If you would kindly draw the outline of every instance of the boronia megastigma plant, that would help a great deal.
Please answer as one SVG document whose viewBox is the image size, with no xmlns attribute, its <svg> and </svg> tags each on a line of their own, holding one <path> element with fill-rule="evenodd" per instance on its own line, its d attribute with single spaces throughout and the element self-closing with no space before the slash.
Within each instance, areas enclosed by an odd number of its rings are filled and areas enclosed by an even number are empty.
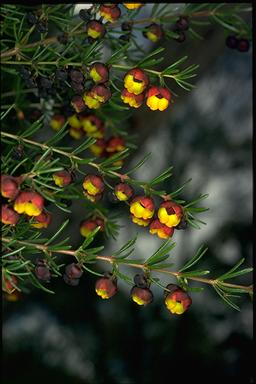
<svg viewBox="0 0 256 384">
<path fill-rule="evenodd" d="M 2 166 L 1 177 L 2 267 L 2 288 L 6 300 L 18 300 L 20 292 L 28 293 L 34 287 L 52 294 L 51 283 L 54 278 L 62 278 L 64 284 L 76 286 L 85 275 L 96 275 L 95 293 L 103 299 L 109 299 L 118 293 L 118 281 L 123 280 L 131 286 L 128 294 L 138 306 L 148 306 L 153 300 L 154 285 L 163 290 L 163 302 L 170 314 L 181 315 L 192 305 L 192 292 L 199 292 L 205 288 L 190 286 L 193 281 L 212 287 L 225 303 L 239 311 L 235 299 L 242 294 L 252 295 L 253 287 L 237 284 L 233 279 L 250 272 L 253 268 L 241 268 L 244 258 L 221 276 L 204 277 L 211 272 L 196 266 L 207 251 L 207 246 L 201 246 L 195 254 L 188 255 L 185 264 L 178 268 L 167 260 L 175 245 L 172 239 L 177 230 L 198 229 L 204 222 L 198 217 L 209 208 L 200 205 L 208 196 L 202 194 L 187 202 L 181 196 L 191 179 L 173 189 L 167 182 L 173 174 L 171 166 L 149 181 L 139 180 L 133 177 L 135 171 L 146 164 L 149 154 L 132 167 L 127 167 L 126 162 L 136 148 L 136 139 L 128 134 L 128 122 L 134 111 L 143 107 L 151 113 L 175 108 L 175 99 L 179 96 L 172 89 L 191 91 L 194 87 L 193 79 L 200 70 L 197 63 L 186 65 L 187 55 L 175 61 L 166 57 L 161 42 L 166 41 L 179 45 L 189 37 L 203 39 L 198 30 L 208 25 L 217 26 L 223 29 L 223 44 L 242 53 L 249 51 L 251 42 L 251 27 L 243 16 L 252 9 L 246 4 L 185 4 L 179 11 L 166 4 L 152 4 L 148 18 L 142 17 L 143 3 L 120 3 L 116 4 L 93 4 L 75 14 L 76 4 L 36 5 L 32 6 L 1 4 L 1 63 L 2 77 L 1 112 Z M 101 232 L 114 240 L 122 228 L 105 203 L 107 199 L 118 202 L 129 217 L 131 225 L 142 226 L 139 230 L 162 239 L 162 245 L 146 257 L 130 258 L 137 236 L 126 243 L 110 255 L 104 255 L 104 246 L 94 246 L 95 237 Z M 55 219 L 51 206 L 71 215 L 73 200 L 79 200 L 84 213 L 78 230 L 84 239 L 76 249 L 72 249 L 69 238 L 62 238 L 63 231 L 69 226 L 69 219 L 65 220 L 53 234 L 45 236 Z M 149 53 L 137 41 L 138 32 L 145 39 L 156 45 Z M 166 287 L 155 273 L 169 275 L 170 282 Z M 111 267 L 100 272 L 94 267 L 98 260 Z M 62 264 L 62 254 L 70 258 L 70 263 Z M 124 273 L 123 266 L 130 267 L 131 275 Z M 169 61 L 165 68 L 160 65 L 164 59 Z M 41 131 L 48 131 L 45 137 Z"/>
</svg>

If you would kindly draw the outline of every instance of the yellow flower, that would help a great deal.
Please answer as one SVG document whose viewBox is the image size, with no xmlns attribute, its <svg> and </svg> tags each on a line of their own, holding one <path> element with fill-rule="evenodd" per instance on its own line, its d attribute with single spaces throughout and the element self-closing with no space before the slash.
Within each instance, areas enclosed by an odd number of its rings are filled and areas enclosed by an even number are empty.
<svg viewBox="0 0 256 384">
<path fill-rule="evenodd" d="M 140 8 L 143 4 L 141 3 L 123 3 L 123 4 L 127 9 L 132 10 Z"/>
<path fill-rule="evenodd" d="M 76 114 L 73 115 L 68 118 L 68 121 L 71 126 L 72 127 L 77 129 L 81 128 L 81 123 Z"/>
<path fill-rule="evenodd" d="M 136 224 L 141 225 L 139 226 L 143 226 L 145 227 L 149 225 L 150 221 L 150 219 L 146 220 L 144 220 L 140 218 L 140 219 L 134 216 L 134 215 L 130 216 L 132 217 L 132 221 Z"/>
<path fill-rule="evenodd" d="M 165 301 L 165 303 L 168 309 L 174 314 L 183 314 L 185 312 L 185 308 L 184 308 L 182 303 L 180 302 L 178 302 L 167 297 Z"/>
</svg>

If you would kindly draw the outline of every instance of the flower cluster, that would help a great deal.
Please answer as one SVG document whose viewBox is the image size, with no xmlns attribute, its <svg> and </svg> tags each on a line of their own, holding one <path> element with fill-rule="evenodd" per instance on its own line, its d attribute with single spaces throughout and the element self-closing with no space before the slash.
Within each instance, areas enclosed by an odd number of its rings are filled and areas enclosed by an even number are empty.
<svg viewBox="0 0 256 384">
<path fill-rule="evenodd" d="M 146 99 L 146 105 L 153 111 L 157 110 L 164 111 L 169 105 L 171 101 L 171 93 L 167 88 L 163 87 L 154 86 L 150 86 L 150 80 L 146 73 L 142 69 L 138 68 L 134 68 L 127 72 L 124 78 L 124 89 L 121 94 L 121 98 L 123 102 L 134 108 L 139 108 L 143 103 Z"/>
</svg>

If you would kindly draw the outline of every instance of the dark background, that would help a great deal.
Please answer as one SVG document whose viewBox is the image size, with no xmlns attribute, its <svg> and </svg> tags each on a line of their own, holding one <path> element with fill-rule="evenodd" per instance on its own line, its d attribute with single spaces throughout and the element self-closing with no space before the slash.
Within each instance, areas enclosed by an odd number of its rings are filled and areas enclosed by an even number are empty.
<svg viewBox="0 0 256 384">
<path fill-rule="evenodd" d="M 93 384 L 110 383 L 117 384 L 158 383 L 179 381 L 198 382 L 214 381 L 238 383 L 252 383 L 252 304 L 246 295 L 236 302 L 241 306 L 241 313 L 228 308 L 210 287 L 205 287 L 205 292 L 192 294 L 193 304 L 189 311 L 182 316 L 170 315 L 164 306 L 161 288 L 153 287 L 155 299 L 150 306 L 142 308 L 133 303 L 129 297 L 130 286 L 120 281 L 118 294 L 110 300 L 102 301 L 94 292 L 95 276 L 86 273 L 77 288 L 66 285 L 62 279 L 55 279 L 50 286 L 57 294 L 51 295 L 36 290 L 14 303 L 3 301 L 3 382 L 13 384 L 53 382 L 67 384 Z M 190 36 L 182 46 L 175 42 L 164 43 L 167 49 L 167 63 L 187 54 L 191 63 L 200 63 L 195 89 L 189 93 L 178 90 L 179 96 L 167 112 L 151 112 L 145 108 L 136 112 L 129 131 L 138 134 L 139 147 L 132 159 L 131 165 L 148 152 L 153 153 L 148 162 L 135 176 L 146 180 L 153 177 L 169 165 L 174 165 L 174 175 L 165 185 L 167 190 L 175 189 L 190 177 L 194 178 L 182 195 L 185 199 L 193 198 L 201 192 L 210 194 L 204 205 L 211 209 L 200 217 L 208 223 L 199 231 L 192 229 L 175 233 L 174 239 L 178 243 L 172 254 L 177 268 L 196 251 L 200 244 L 205 243 L 209 249 L 199 267 L 211 270 L 211 276 L 217 276 L 234 265 L 240 258 L 245 257 L 245 265 L 250 267 L 252 260 L 252 47 L 249 53 L 241 53 L 225 48 L 225 35 L 220 28 L 203 30 L 205 41 L 193 40 Z M 105 242 L 106 248 L 104 253 L 108 254 L 129 239 L 138 231 L 139 235 L 135 257 L 149 257 L 162 242 L 156 237 L 149 235 L 146 230 L 131 224 L 127 213 L 120 221 L 124 226 L 116 242 L 112 240 Z M 74 246 L 82 241 L 77 228 L 81 219 L 81 205 L 73 203 L 70 232 Z M 245 276 L 236 283 L 251 284 L 251 276 Z M 59 214 L 55 221 L 62 222 L 64 217 Z M 104 271 L 106 266 L 99 263 L 99 271 Z M 114 210 L 120 209 L 109 202 L 109 207 Z M 174 282 L 161 275 L 164 282 Z M 63 258 L 63 262 L 68 263 L 69 259 Z M 124 268 L 130 274 L 134 272 Z M 102 244 L 101 237 L 97 243 Z"/>
</svg>

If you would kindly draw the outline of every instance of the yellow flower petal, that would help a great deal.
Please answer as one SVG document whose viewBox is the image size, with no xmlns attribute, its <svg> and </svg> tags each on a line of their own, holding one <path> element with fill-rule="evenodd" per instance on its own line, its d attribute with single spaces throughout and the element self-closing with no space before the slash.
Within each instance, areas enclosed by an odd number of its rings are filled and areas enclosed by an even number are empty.
<svg viewBox="0 0 256 384">
<path fill-rule="evenodd" d="M 142 299 L 135 295 L 133 295 L 132 298 L 133 301 L 135 302 L 139 305 L 144 305 L 145 303 Z"/>
<path fill-rule="evenodd" d="M 84 182 L 83 185 L 84 189 L 87 190 L 88 193 L 92 195 L 97 195 L 95 194 L 99 193 L 99 189 L 92 184 L 92 183 L 88 180 Z"/>
<path fill-rule="evenodd" d="M 108 299 L 109 297 L 106 291 L 102 289 L 96 289 L 96 293 L 103 299 Z"/>
</svg>

